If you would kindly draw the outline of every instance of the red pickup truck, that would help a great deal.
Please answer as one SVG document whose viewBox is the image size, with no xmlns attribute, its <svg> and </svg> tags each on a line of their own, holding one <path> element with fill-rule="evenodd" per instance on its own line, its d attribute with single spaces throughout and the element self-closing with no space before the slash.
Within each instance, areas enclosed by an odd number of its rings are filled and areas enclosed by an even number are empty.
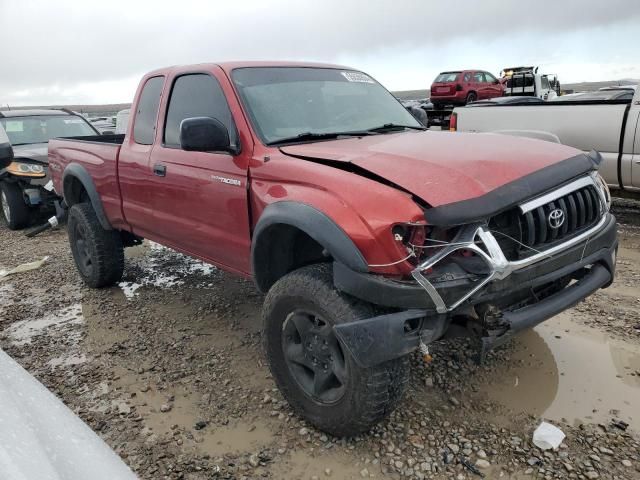
<svg viewBox="0 0 640 480">
<path fill-rule="evenodd" d="M 147 74 L 138 86 L 127 134 L 52 140 L 49 144 L 49 160 L 56 190 L 69 206 L 68 230 L 72 253 L 82 278 L 91 287 L 111 286 L 122 277 L 125 248 L 147 238 L 253 280 L 266 295 L 263 312 L 264 346 L 275 381 L 295 410 L 317 427 L 336 435 L 353 435 L 367 430 L 397 406 L 408 377 L 408 354 L 419 348 L 425 352 L 432 341 L 460 331 L 482 338 L 482 353 L 567 308 L 613 281 L 617 243 L 615 219 L 609 212 L 609 194 L 597 171 L 601 157 L 554 143 L 489 134 L 456 134 L 427 131 L 391 94 L 367 74 L 340 66 L 299 63 L 225 63 L 165 68 Z"/>
</svg>

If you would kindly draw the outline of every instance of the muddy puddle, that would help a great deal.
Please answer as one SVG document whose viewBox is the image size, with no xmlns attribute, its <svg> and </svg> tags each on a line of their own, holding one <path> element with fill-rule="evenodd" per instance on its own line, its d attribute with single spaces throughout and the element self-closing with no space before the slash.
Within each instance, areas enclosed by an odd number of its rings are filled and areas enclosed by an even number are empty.
<svg viewBox="0 0 640 480">
<path fill-rule="evenodd" d="M 611 338 L 601 331 L 578 324 L 570 318 L 573 312 L 562 314 L 519 336 L 515 341 L 514 352 L 509 363 L 497 366 L 494 377 L 480 387 L 481 392 L 493 401 L 506 407 L 514 412 L 524 412 L 554 420 L 564 420 L 573 423 L 608 423 L 615 418 L 627 422 L 633 430 L 640 431 L 640 348 L 637 344 Z"/>
</svg>

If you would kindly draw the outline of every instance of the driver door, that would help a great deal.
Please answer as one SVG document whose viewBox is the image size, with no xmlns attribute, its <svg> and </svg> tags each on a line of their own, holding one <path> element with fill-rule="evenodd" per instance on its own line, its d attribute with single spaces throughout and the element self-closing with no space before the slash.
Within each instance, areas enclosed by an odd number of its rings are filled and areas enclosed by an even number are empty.
<svg viewBox="0 0 640 480">
<path fill-rule="evenodd" d="M 216 74 L 207 73 L 187 73 L 174 77 L 167 102 L 161 142 L 157 143 L 151 154 L 150 166 L 153 172 L 153 203 L 155 221 L 158 226 L 156 233 L 161 236 L 161 242 L 228 269 L 246 273 L 250 271 L 249 260 L 250 242 L 247 189 L 249 148 L 244 148 L 242 153 L 236 156 L 229 153 L 185 151 L 180 148 L 179 131 L 181 120 L 194 117 L 209 117 L 218 119 L 228 128 L 232 145 L 238 143 L 238 134 L 224 93 Z"/>
</svg>

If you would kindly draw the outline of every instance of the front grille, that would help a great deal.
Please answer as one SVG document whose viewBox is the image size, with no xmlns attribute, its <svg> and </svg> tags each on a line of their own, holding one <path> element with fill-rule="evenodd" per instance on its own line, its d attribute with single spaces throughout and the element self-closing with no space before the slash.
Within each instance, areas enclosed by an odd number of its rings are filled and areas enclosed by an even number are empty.
<svg viewBox="0 0 640 480">
<path fill-rule="evenodd" d="M 594 226 L 601 217 L 602 210 L 599 196 L 594 186 L 588 185 L 523 214 L 519 207 L 510 210 L 492 218 L 489 223 L 489 228 L 493 232 L 505 255 L 508 260 L 515 260 L 525 258 L 539 251 L 566 240 Z M 564 220 L 558 228 L 552 228 L 550 217 L 552 211 L 561 210 Z"/>
</svg>

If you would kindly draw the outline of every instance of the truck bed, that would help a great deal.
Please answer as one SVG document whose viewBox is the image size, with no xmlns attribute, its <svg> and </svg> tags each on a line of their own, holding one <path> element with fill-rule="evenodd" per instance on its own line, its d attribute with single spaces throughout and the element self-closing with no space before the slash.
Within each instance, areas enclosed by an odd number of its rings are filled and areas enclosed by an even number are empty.
<svg viewBox="0 0 640 480">
<path fill-rule="evenodd" d="M 94 183 L 103 205 L 106 216 L 118 223 L 122 218 L 122 213 L 118 182 L 117 162 L 121 146 L 124 140 L 124 134 L 112 134 L 84 137 L 71 137 L 51 139 L 49 143 L 48 154 L 51 174 L 55 191 L 60 195 L 68 196 L 63 183 L 63 173 L 70 164 L 73 169 L 86 171 L 86 177 Z"/>
<path fill-rule="evenodd" d="M 548 135 L 550 140 L 555 136 L 561 143 L 586 151 L 594 149 L 602 154 L 604 161 L 600 171 L 611 186 L 618 186 L 618 156 L 624 120 L 630 100 L 614 101 L 558 101 L 535 104 L 470 106 L 454 109 L 457 116 L 457 130 L 463 132 L 494 132 L 501 133 L 528 132 L 536 139 L 538 134 Z"/>
</svg>

